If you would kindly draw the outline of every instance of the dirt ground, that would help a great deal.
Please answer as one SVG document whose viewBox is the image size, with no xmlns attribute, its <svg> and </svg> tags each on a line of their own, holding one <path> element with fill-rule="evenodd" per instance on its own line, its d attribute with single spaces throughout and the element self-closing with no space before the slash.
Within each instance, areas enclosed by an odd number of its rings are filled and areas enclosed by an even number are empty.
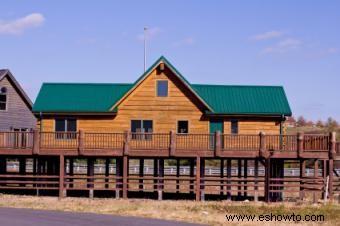
<svg viewBox="0 0 340 226">
<path fill-rule="evenodd" d="M 110 198 L 105 199 L 101 198 L 90 199 L 86 198 L 67 198 L 60 200 L 55 197 L 44 197 L 28 196 L 8 195 L 0 194 L 0 207 L 9 207 L 64 211 L 77 212 L 85 212 L 126 216 L 133 216 L 181 221 L 211 225 L 287 225 L 340 225 L 340 205 L 336 203 L 319 204 L 301 203 L 273 203 L 269 204 L 260 202 L 256 203 L 252 202 L 238 202 L 216 201 L 197 202 L 193 201 L 162 201 L 139 199 L 118 200 Z M 302 220 L 307 215 L 323 215 L 325 220 L 320 222 L 304 221 L 297 222 L 273 221 L 257 221 L 260 214 L 288 215 L 293 214 L 302 216 Z M 246 220 L 240 221 L 235 220 L 232 222 L 227 220 L 226 215 L 232 215 L 234 214 L 241 215 L 248 214 L 252 214 L 256 215 L 255 222 L 250 222 Z"/>
</svg>

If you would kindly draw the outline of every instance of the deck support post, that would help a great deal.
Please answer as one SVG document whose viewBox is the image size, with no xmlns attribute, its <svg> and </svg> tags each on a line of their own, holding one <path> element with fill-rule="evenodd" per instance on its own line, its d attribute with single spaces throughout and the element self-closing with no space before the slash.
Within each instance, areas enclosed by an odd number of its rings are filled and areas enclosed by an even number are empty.
<svg viewBox="0 0 340 226">
<path fill-rule="evenodd" d="M 319 164 L 319 163 L 318 159 L 315 159 L 314 162 L 314 177 L 317 178 L 318 178 Z M 317 203 L 317 195 L 316 197 L 317 193 L 315 192 L 313 192 L 313 203 Z"/>
<path fill-rule="evenodd" d="M 74 160 L 71 156 L 71 158 L 69 158 L 69 176 L 73 177 L 74 175 Z M 69 179 L 70 184 L 69 185 L 70 188 L 73 188 L 74 187 L 73 182 L 74 181 L 72 177 L 71 179 Z"/>
<path fill-rule="evenodd" d="M 144 180 L 142 179 L 144 176 L 144 158 L 140 158 L 142 159 L 139 159 L 139 187 L 138 185 L 139 189 L 139 192 L 143 192 L 144 188 Z"/>
<path fill-rule="evenodd" d="M 204 179 L 205 175 L 205 159 L 203 158 L 199 161 L 201 161 L 200 168 L 200 191 L 201 189 L 200 195 L 200 199 L 201 201 L 205 201 L 205 187 L 204 183 L 205 183 Z"/>
<path fill-rule="evenodd" d="M 87 183 L 88 181 L 89 194 L 89 198 L 93 198 L 94 196 L 94 167 L 95 159 L 93 158 L 88 158 L 87 161 L 87 174 L 88 178 Z"/>
<path fill-rule="evenodd" d="M 116 158 L 116 188 L 115 196 L 116 194 L 116 199 L 119 199 L 120 197 L 120 193 L 122 192 L 123 184 L 122 186 L 123 181 L 122 176 L 122 158 Z"/>
<path fill-rule="evenodd" d="M 163 200 L 163 196 L 164 182 L 164 159 L 158 159 L 158 179 L 159 177 L 158 182 L 158 200 Z"/>
<path fill-rule="evenodd" d="M 220 156 L 221 154 L 222 145 L 221 138 L 221 131 L 216 131 L 214 135 L 215 137 L 215 156 Z"/>
<path fill-rule="evenodd" d="M 7 161 L 6 157 L 0 157 L 0 174 L 5 174 L 7 171 Z"/>
<path fill-rule="evenodd" d="M 19 175 L 26 175 L 26 158 L 24 157 L 20 157 L 19 160 Z M 21 182 L 20 187 L 25 187 L 26 185 L 22 183 Z M 22 181 L 25 181 L 25 178 L 23 178 Z"/>
<path fill-rule="evenodd" d="M 220 161 L 220 179 L 221 177 L 220 184 L 221 182 L 220 191 L 220 196 L 223 196 L 224 194 L 224 184 L 223 186 L 224 182 L 224 161 L 223 157 Z"/>
<path fill-rule="evenodd" d="M 60 155 L 59 158 L 59 199 L 65 198 L 66 194 L 64 183 L 65 169 L 65 160 L 64 155 Z"/>
<path fill-rule="evenodd" d="M 284 160 L 280 159 L 271 159 L 270 174 L 270 178 L 276 179 L 272 181 L 271 184 L 278 185 L 283 185 L 283 183 L 282 179 L 284 178 Z M 271 201 L 282 201 L 283 197 L 282 192 L 278 192 L 284 189 L 280 186 L 271 186 L 270 189 L 275 191 L 271 193 L 270 196 Z M 277 180 L 277 179 L 281 179 L 281 180 Z"/>
<path fill-rule="evenodd" d="M 201 170 L 200 172 L 201 164 L 201 159 L 198 155 L 196 158 L 196 201 L 200 201 L 201 199 L 201 193 L 200 195 L 201 187 L 200 185 L 201 181 L 200 174 Z"/>
<path fill-rule="evenodd" d="M 300 159 L 300 200 L 303 200 L 304 198 L 304 185 L 305 171 L 306 163 L 305 159 Z"/>
<path fill-rule="evenodd" d="M 266 159 L 265 160 L 265 165 L 264 163 L 265 169 L 265 192 L 264 190 L 265 198 L 265 202 L 269 202 L 271 201 L 270 198 L 270 182 L 271 184 L 270 175 L 270 170 L 271 172 L 270 168 L 271 164 L 270 163 L 270 158 Z"/>
<path fill-rule="evenodd" d="M 193 178 L 194 176 L 194 170 L 195 160 L 191 158 L 189 161 L 190 161 L 190 171 L 189 169 L 190 173 L 190 178 Z M 190 190 L 190 194 L 194 194 L 194 180 L 190 180 L 190 187 L 189 185 Z"/>
<path fill-rule="evenodd" d="M 228 178 L 227 183 L 227 200 L 231 200 L 231 179 L 230 181 L 231 177 L 231 170 L 232 164 L 230 163 L 232 163 L 231 159 L 227 159 L 227 180 Z"/>
<path fill-rule="evenodd" d="M 336 132 L 331 132 L 329 136 L 330 136 L 329 151 L 329 162 L 328 167 L 329 182 L 328 189 L 329 199 L 332 200 L 333 198 L 333 188 L 334 172 L 333 174 L 334 168 L 334 159 L 336 156 Z"/>
<path fill-rule="evenodd" d="M 156 158 L 153 159 L 154 169 L 153 175 L 154 177 L 154 192 L 156 192 L 158 188 L 158 180 L 155 178 L 158 177 L 158 159 Z"/>
<path fill-rule="evenodd" d="M 127 199 L 128 193 L 128 178 L 129 172 L 129 168 L 128 164 L 129 166 L 128 156 L 123 156 L 123 198 L 126 199 Z"/>
<path fill-rule="evenodd" d="M 106 176 L 105 181 L 105 188 L 107 189 L 109 188 L 109 184 L 110 180 L 109 182 L 110 170 L 110 158 L 106 158 L 105 161 L 105 178 Z"/>
<path fill-rule="evenodd" d="M 178 195 L 180 188 L 180 181 L 178 180 L 180 176 L 180 159 L 177 158 L 176 161 L 176 178 L 177 176 L 176 185 L 176 192 Z"/>
<path fill-rule="evenodd" d="M 243 169 L 244 175 L 243 174 L 244 180 L 244 196 L 246 199 L 248 195 L 247 191 L 248 187 L 247 188 L 247 183 L 248 171 L 247 173 L 248 169 L 248 160 L 246 159 L 244 159 L 244 165 Z"/>
<path fill-rule="evenodd" d="M 237 194 L 239 200 L 240 200 L 242 187 L 241 188 L 242 170 L 242 160 L 240 159 L 237 160 L 238 164 L 237 163 L 238 167 L 238 171 L 237 169 L 238 175 L 238 183 L 237 181 L 238 187 L 238 194 L 237 192 L 238 196 Z"/>
<path fill-rule="evenodd" d="M 254 190 L 254 201 L 257 202 L 258 202 L 258 165 L 259 161 L 257 157 L 254 161 L 255 161 L 254 164 L 254 187 L 255 185 Z"/>
</svg>

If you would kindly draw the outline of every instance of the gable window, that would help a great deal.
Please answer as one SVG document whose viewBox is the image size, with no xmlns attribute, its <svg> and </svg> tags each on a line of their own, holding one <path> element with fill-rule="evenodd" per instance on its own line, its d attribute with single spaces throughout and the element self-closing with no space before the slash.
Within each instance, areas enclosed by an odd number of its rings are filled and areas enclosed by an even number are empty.
<svg viewBox="0 0 340 226">
<path fill-rule="evenodd" d="M 76 132 L 77 130 L 76 119 L 70 118 L 58 118 L 56 119 L 55 120 L 55 125 L 56 139 L 76 139 Z"/>
<path fill-rule="evenodd" d="M 189 131 L 189 124 L 187 120 L 181 120 L 177 121 L 177 133 L 180 134 L 187 134 Z"/>
<path fill-rule="evenodd" d="M 156 90 L 157 94 L 157 97 L 167 97 L 168 95 L 168 81 L 166 80 L 157 80 L 157 86 Z"/>
<path fill-rule="evenodd" d="M 231 134 L 238 134 L 238 129 L 239 131 L 238 124 L 238 120 L 233 120 L 235 119 L 231 120 Z"/>
<path fill-rule="evenodd" d="M 131 120 L 131 125 L 132 139 L 152 139 L 152 135 L 150 134 L 141 134 L 143 133 L 152 133 L 153 131 L 153 121 L 151 120 Z M 140 134 L 138 134 L 139 132 Z"/>
<path fill-rule="evenodd" d="M 5 111 L 7 108 L 7 89 L 6 87 L 2 87 L 0 90 L 0 110 Z"/>
</svg>

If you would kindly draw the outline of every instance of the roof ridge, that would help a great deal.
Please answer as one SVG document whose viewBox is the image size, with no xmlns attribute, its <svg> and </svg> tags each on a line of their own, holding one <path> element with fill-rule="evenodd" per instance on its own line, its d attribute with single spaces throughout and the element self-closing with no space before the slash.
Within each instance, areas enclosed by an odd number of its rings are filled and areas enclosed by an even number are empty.
<svg viewBox="0 0 340 226">
<path fill-rule="evenodd" d="M 226 84 L 228 85 L 220 84 L 192 84 L 190 85 L 197 86 L 213 86 L 228 87 L 268 87 L 283 88 L 283 86 L 281 85 L 234 85 Z"/>
</svg>

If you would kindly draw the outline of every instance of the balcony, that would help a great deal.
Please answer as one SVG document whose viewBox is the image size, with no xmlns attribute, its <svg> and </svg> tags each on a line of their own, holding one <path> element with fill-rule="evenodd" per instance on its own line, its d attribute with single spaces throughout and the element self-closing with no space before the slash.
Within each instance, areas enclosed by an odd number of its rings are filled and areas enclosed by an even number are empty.
<svg viewBox="0 0 340 226">
<path fill-rule="evenodd" d="M 301 134 L 293 135 L 266 135 L 263 133 L 251 135 L 240 135 L 222 134 L 218 132 L 211 134 L 177 134 L 172 131 L 168 133 L 133 133 L 129 132 L 119 133 L 108 133 L 86 132 L 82 131 L 76 132 L 41 132 L 37 131 L 31 132 L 0 132 L 0 154 L 13 155 L 29 155 L 33 154 L 48 155 L 58 155 L 60 154 L 78 156 L 76 155 L 100 156 L 123 156 L 123 155 L 144 157 L 192 157 L 196 156 L 207 157 L 228 157 L 253 158 L 258 157 L 271 158 L 321 158 L 328 159 L 330 155 L 337 159 L 336 151 L 329 151 L 333 149 L 339 149 L 340 145 L 335 143 L 335 134 L 325 135 L 305 135 Z"/>
</svg>

